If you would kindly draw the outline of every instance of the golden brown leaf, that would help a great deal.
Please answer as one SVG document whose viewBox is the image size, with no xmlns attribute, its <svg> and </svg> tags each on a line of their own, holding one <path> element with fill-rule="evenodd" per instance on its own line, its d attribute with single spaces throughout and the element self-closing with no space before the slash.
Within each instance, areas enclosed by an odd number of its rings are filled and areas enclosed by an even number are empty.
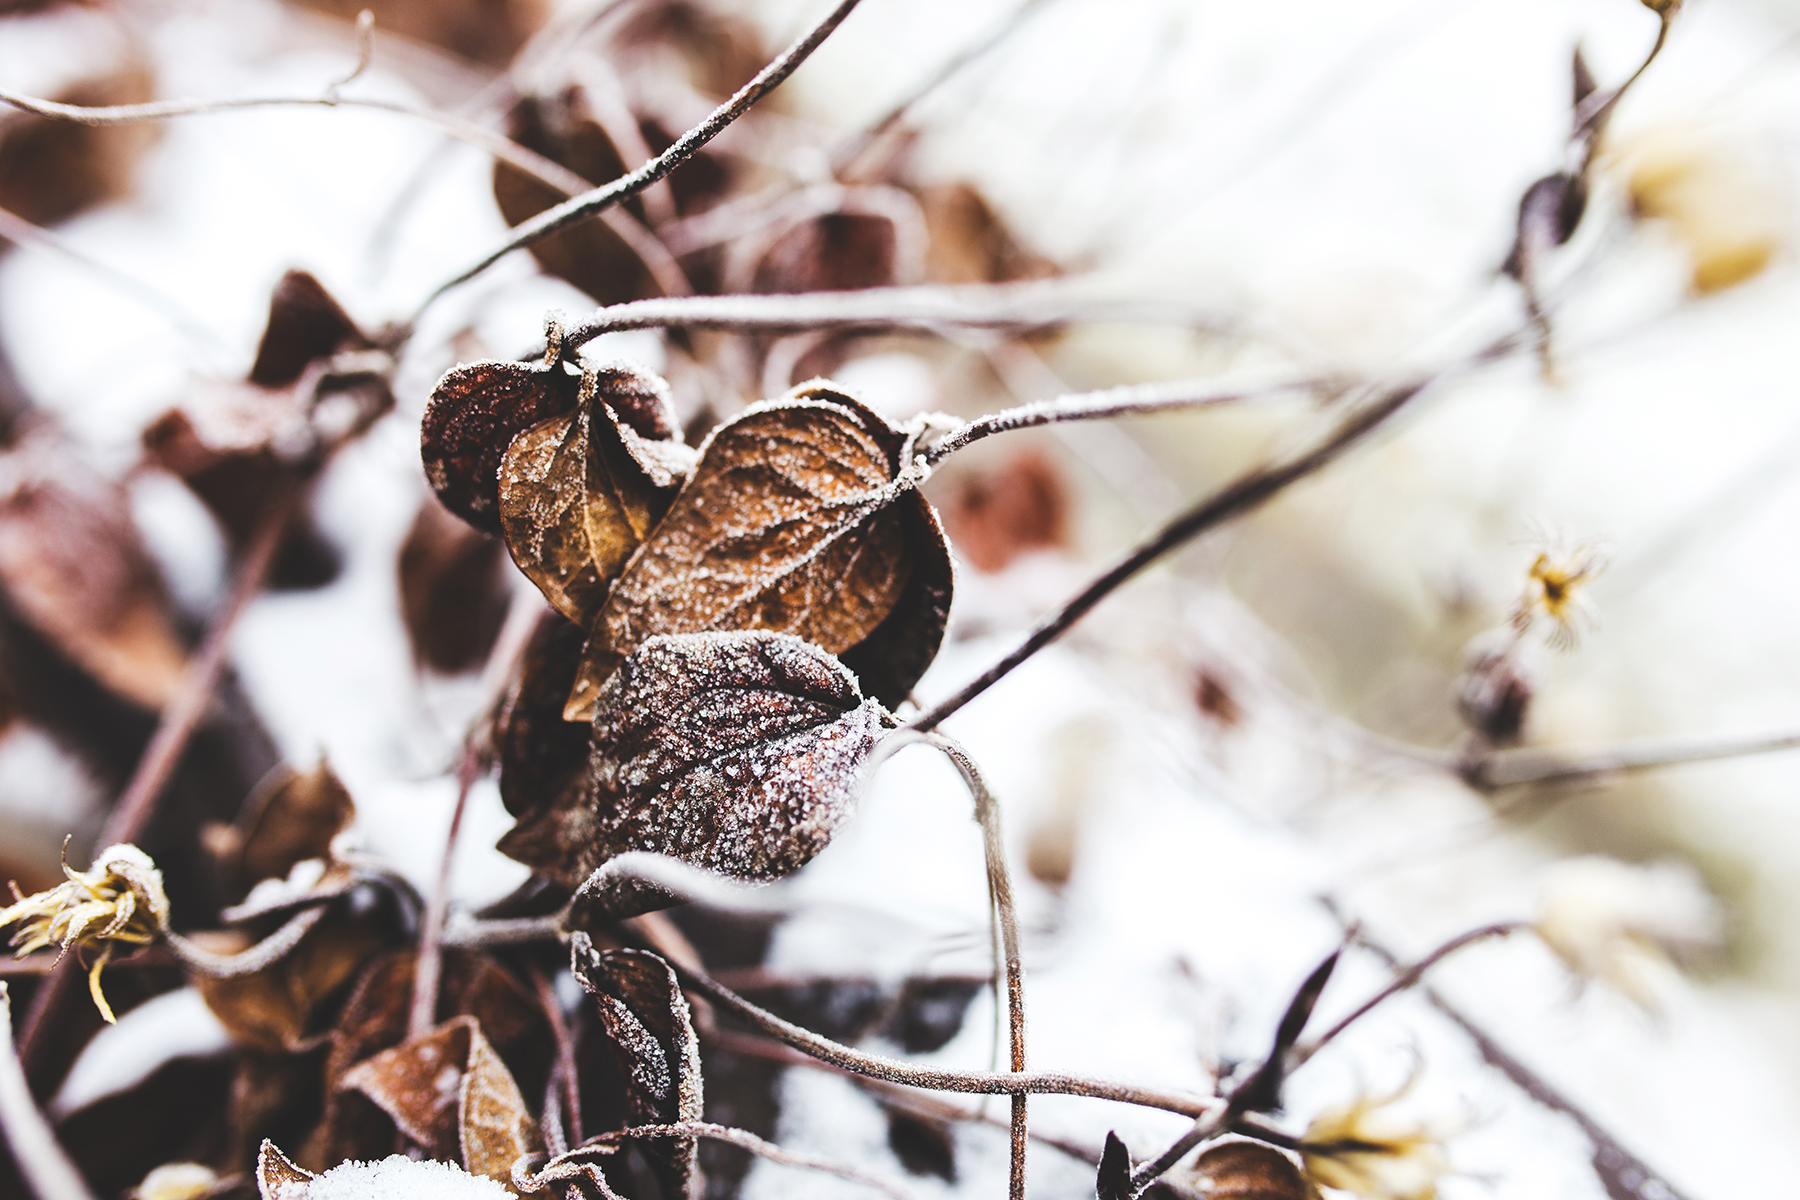
<svg viewBox="0 0 1800 1200">
<path fill-rule="evenodd" d="M 324 759 L 304 774 L 287 767 L 258 788 L 245 806 L 246 814 L 238 829 L 237 876 L 247 885 L 266 879 L 285 879 L 297 863 L 311 859 L 329 859 L 333 839 L 355 819 L 355 802 Z"/>
<path fill-rule="evenodd" d="M 421 421 L 421 455 L 427 478 L 438 497 L 451 512 L 485 532 L 499 534 L 498 471 L 513 437 L 553 416 L 573 410 L 580 382 L 552 353 L 547 364 L 531 364 L 490 360 L 456 366 L 437 383 Z"/>
<path fill-rule="evenodd" d="M 438 1158 L 457 1157 L 470 1173 L 510 1183 L 512 1162 L 542 1146 L 515 1080 L 472 1016 L 454 1017 L 428 1033 L 366 1059 L 346 1073 L 338 1086 L 359 1091 L 373 1099 L 406 1136 Z"/>
<path fill-rule="evenodd" d="M 1200 1155 L 1193 1170 L 1205 1180 L 1201 1185 L 1212 1200 L 1313 1200 L 1316 1196 L 1293 1161 L 1273 1147 L 1251 1141 L 1236 1141 L 1216 1145 Z"/>
<path fill-rule="evenodd" d="M 290 953 L 263 970 L 250 974 L 218 978 L 196 973 L 192 979 L 206 1003 L 237 1042 L 276 1052 L 295 1052 L 316 1044 L 310 1036 L 315 1016 L 325 1003 L 345 988 L 368 961 L 383 948 L 385 939 L 369 922 L 333 911 L 311 930 Z M 226 952 L 244 947 L 219 945 L 211 948 Z"/>
<path fill-rule="evenodd" d="M 261 1144 L 257 1165 L 257 1181 L 260 1200 L 305 1200 L 312 1175 L 296 1166 L 269 1140 L 265 1139 Z"/>
</svg>

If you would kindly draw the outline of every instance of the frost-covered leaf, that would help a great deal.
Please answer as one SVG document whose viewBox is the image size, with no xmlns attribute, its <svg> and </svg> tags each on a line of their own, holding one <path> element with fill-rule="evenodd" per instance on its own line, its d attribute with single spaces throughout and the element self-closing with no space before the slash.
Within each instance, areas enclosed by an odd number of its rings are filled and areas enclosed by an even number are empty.
<svg viewBox="0 0 1800 1200">
<path fill-rule="evenodd" d="M 699 1047 L 687 1004 L 672 969 L 660 957 L 644 951 L 626 950 L 597 954 L 585 933 L 572 935 L 572 970 L 585 989 L 594 996 L 624 1079 L 628 1111 L 635 1126 L 698 1122 L 704 1117 Z M 647 1140 L 640 1148 L 664 1185 L 666 1197 L 691 1196 L 698 1190 L 696 1138 Z"/>
<path fill-rule="evenodd" d="M 677 441 L 665 382 L 627 363 L 588 371 L 575 411 L 546 419 L 513 439 L 499 471 L 500 518 L 508 548 L 517 564 L 559 611 L 584 628 L 591 626 L 610 584 L 668 505 L 669 492 L 683 480 L 692 464 L 692 452 Z"/>
<path fill-rule="evenodd" d="M 542 365 L 491 360 L 456 366 L 439 379 L 421 422 L 421 454 L 426 476 L 439 499 L 453 513 L 486 533 L 501 533 L 497 475 L 508 447 L 515 436 L 551 417 L 574 410 L 580 381 L 559 362 L 554 348 Z"/>
<path fill-rule="evenodd" d="M 591 852 L 595 863 L 632 849 L 663 853 L 739 879 L 771 879 L 793 872 L 824 848 L 852 800 L 856 775 L 882 733 L 884 712 L 876 701 L 863 699 L 851 674 L 820 648 L 788 635 L 748 630 L 736 633 L 681 635 L 652 639 L 627 660 L 601 693 L 595 718 L 592 767 L 599 829 Z"/>
<path fill-rule="evenodd" d="M 935 654 L 942 635 L 950 588 L 950 564 L 934 514 L 915 489 L 894 487 L 906 441 L 899 431 L 851 398 L 820 384 L 805 386 L 788 399 L 759 406 L 714 430 L 687 485 L 615 585 L 601 616 L 602 651 L 625 657 L 653 635 L 760 628 L 794 634 L 851 660 L 862 647 L 872 695 L 897 704 Z"/>
<path fill-rule="evenodd" d="M 35 440 L 0 458 L 0 582 L 13 609 L 65 657 L 113 693 L 145 708 L 158 709 L 172 696 L 184 672 L 186 654 L 175 632 L 169 599 L 132 520 L 126 495 L 117 485 L 95 475 L 47 443 Z"/>
<path fill-rule="evenodd" d="M 1215 1200 L 1312 1200 L 1314 1194 L 1293 1161 L 1273 1147 L 1251 1141 L 1236 1141 L 1214 1146 L 1200 1155 L 1193 1169 L 1205 1194 Z"/>
<path fill-rule="evenodd" d="M 257 1181 L 260 1200 L 309 1200 L 309 1183 L 315 1176 L 292 1163 L 271 1140 L 266 1139 L 261 1143 L 257 1163 Z"/>
<path fill-rule="evenodd" d="M 475 1018 L 460 1015 L 421 1036 L 365 1060 L 345 1074 L 339 1086 L 360 1091 L 382 1108 L 405 1135 L 439 1158 L 456 1156 L 471 1173 L 509 1183 L 513 1161 L 539 1148 L 537 1130 L 511 1073 L 488 1042 Z"/>
</svg>

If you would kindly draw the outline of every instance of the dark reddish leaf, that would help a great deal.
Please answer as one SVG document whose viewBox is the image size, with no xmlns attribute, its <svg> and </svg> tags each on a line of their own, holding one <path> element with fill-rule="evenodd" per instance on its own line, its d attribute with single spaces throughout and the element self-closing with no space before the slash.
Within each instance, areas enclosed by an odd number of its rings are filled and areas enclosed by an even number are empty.
<svg viewBox="0 0 1800 1200">
<path fill-rule="evenodd" d="M 1312 1200 L 1316 1196 L 1293 1161 L 1273 1147 L 1250 1141 L 1234 1141 L 1214 1146 L 1200 1155 L 1194 1168 L 1205 1194 L 1215 1200 Z"/>
<path fill-rule="evenodd" d="M 13 609 L 64 656 L 113 693 L 145 708 L 158 709 L 173 695 L 185 669 L 186 654 L 175 632 L 169 600 L 132 520 L 125 492 L 40 443 L 28 444 L 0 459 L 0 580 Z"/>
<path fill-rule="evenodd" d="M 1041 453 L 1026 450 L 996 470 L 970 476 L 961 485 L 945 508 L 945 521 L 963 558 L 980 572 L 993 573 L 1004 569 L 1020 556 L 1030 551 L 1061 548 L 1067 545 L 1069 500 L 1065 483 L 1053 463 Z"/>
<path fill-rule="evenodd" d="M 310 363 L 347 349 L 368 349 L 374 346 L 337 302 L 310 273 L 290 269 L 277 284 L 272 295 L 268 321 L 248 381 L 261 387 L 281 387 L 295 383 Z"/>
<path fill-rule="evenodd" d="M 853 800 L 856 774 L 882 734 L 884 715 L 877 701 L 863 699 L 850 672 L 817 647 L 789 635 L 747 632 L 659 637 L 641 647 L 608 682 L 600 697 L 594 723 L 593 780 L 597 796 L 617 801 L 596 806 L 598 830 L 589 851 L 595 863 L 632 849 L 664 853 L 740 879 L 770 879 L 793 872 L 823 849 Z"/>
<path fill-rule="evenodd" d="M 655 954 L 631 949 L 597 954 L 585 933 L 572 935 L 572 969 L 584 988 L 594 996 L 624 1079 L 631 1122 L 640 1125 L 699 1122 L 704 1114 L 699 1047 L 686 1001 L 671 968 Z M 697 1192 L 696 1141 L 691 1139 L 648 1139 L 640 1148 L 663 1184 L 666 1197 L 690 1196 Z"/>
<path fill-rule="evenodd" d="M 502 571 L 504 549 L 499 542 L 454 517 L 434 497 L 426 496 L 400 551 L 398 566 L 401 611 L 416 660 L 445 674 L 466 671 L 484 662 L 504 622 L 509 599 L 507 574 Z"/>
<path fill-rule="evenodd" d="M 523 655 L 517 677 L 508 694 L 496 724 L 495 744 L 499 763 L 499 792 L 510 814 L 521 817 L 548 805 L 570 779 L 586 775 L 590 732 L 587 726 L 562 720 L 563 706 L 573 683 L 585 635 L 581 629 L 558 614 L 546 611 L 534 630 Z"/>
<path fill-rule="evenodd" d="M 436 385 L 421 423 L 421 452 L 426 476 L 438 497 L 450 511 L 484 532 L 499 534 L 498 471 L 512 438 L 546 419 L 574 410 L 580 380 L 563 367 L 553 351 L 547 364 L 531 364 L 490 360 L 458 366 L 445 374 Z"/>
<path fill-rule="evenodd" d="M 905 1169 L 914 1175 L 932 1175 L 954 1184 L 957 1178 L 954 1135 L 948 1123 L 923 1117 L 895 1107 L 886 1109 L 888 1124 L 888 1144 Z"/>
<path fill-rule="evenodd" d="M 1273 1111 L 1281 1108 L 1282 1090 L 1286 1075 L 1288 1053 L 1297 1041 L 1339 960 L 1339 952 L 1334 952 L 1310 973 L 1293 996 L 1278 1026 L 1270 1052 L 1262 1065 L 1241 1087 L 1236 1096 L 1243 1111 Z"/>
<path fill-rule="evenodd" d="M 1130 1157 L 1126 1146 L 1116 1133 L 1108 1131 L 1096 1178 L 1096 1191 L 1098 1200 L 1132 1200 Z"/>
</svg>

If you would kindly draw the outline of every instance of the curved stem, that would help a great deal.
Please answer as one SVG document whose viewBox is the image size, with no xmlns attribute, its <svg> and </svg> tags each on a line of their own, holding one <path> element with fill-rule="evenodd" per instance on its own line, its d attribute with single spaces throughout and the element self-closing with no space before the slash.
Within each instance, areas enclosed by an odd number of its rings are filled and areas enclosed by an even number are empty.
<svg viewBox="0 0 1800 1200">
<path fill-rule="evenodd" d="M 1454 768 L 1468 785 L 1483 793 L 1532 784 L 1577 782 L 1603 776 L 1683 764 L 1763 754 L 1800 748 L 1800 731 L 1790 730 L 1772 734 L 1731 737 L 1676 739 L 1642 739 L 1611 748 L 1583 753 L 1529 748 L 1487 752 Z"/>
<path fill-rule="evenodd" d="M 175 958 L 190 969 L 214 979 L 233 978 L 256 973 L 287 955 L 325 915 L 326 905 L 320 904 L 297 913 L 266 938 L 236 955 L 220 955 L 207 951 L 174 931 L 164 929 L 163 936 Z"/>
<path fill-rule="evenodd" d="M 861 0 L 841 0 L 829 14 L 756 75 L 753 79 L 661 154 L 634 171 L 600 187 L 588 190 L 520 225 L 504 244 L 435 290 L 420 307 L 421 313 L 446 292 L 479 274 L 508 253 L 529 246 L 562 229 L 637 194 L 664 177 L 699 150 L 790 75 L 852 11 Z"/>
<path fill-rule="evenodd" d="M 0 1129 L 24 1180 L 40 1200 L 94 1200 L 93 1194 L 55 1135 L 32 1097 L 12 1036 L 10 997 L 6 983 L 0 981 L 0 1026 L 4 1026 L 4 1046 L 0 1048 Z"/>
<path fill-rule="evenodd" d="M 895 1084 L 932 1090 L 973 1094 L 1010 1095 L 1014 1093 L 1071 1095 L 1137 1105 L 1199 1118 L 1220 1108 L 1219 1100 L 1174 1094 L 1137 1086 L 1055 1073 L 973 1073 L 921 1066 L 860 1052 L 779 1018 L 717 983 L 705 974 L 674 965 L 684 987 L 699 992 L 733 1012 L 756 1029 L 796 1049 L 846 1071 Z"/>
</svg>

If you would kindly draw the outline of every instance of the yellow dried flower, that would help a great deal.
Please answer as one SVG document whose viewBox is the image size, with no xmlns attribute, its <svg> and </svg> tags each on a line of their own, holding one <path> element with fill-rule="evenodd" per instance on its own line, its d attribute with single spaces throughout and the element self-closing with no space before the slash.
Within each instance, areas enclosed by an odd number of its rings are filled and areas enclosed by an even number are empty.
<svg viewBox="0 0 1800 1200">
<path fill-rule="evenodd" d="M 1300 1145 L 1306 1177 L 1315 1185 L 1341 1189 L 1370 1200 L 1435 1200 L 1439 1180 L 1451 1170 L 1441 1133 L 1424 1124 L 1397 1118 L 1387 1110 L 1409 1092 L 1419 1076 L 1416 1071 L 1395 1091 L 1385 1095 L 1363 1095 L 1348 1105 L 1324 1111 L 1312 1121 Z"/>
<path fill-rule="evenodd" d="M 1522 635 L 1542 616 L 1553 624 L 1548 640 L 1552 647 L 1564 650 L 1574 647 L 1583 631 L 1598 623 L 1598 614 L 1586 589 L 1603 571 L 1611 558 L 1610 549 L 1595 541 L 1574 545 L 1558 540 L 1540 551 L 1528 572 L 1525 589 L 1511 615 L 1511 626 Z"/>
<path fill-rule="evenodd" d="M 1599 856 L 1583 856 L 1559 862 L 1545 873 L 1539 896 L 1539 914 L 1532 929 L 1578 978 L 1604 980 L 1648 1012 L 1656 1012 L 1655 973 L 1672 967 L 1672 960 L 1717 944 L 1723 939 L 1723 918 L 1717 903 L 1691 868 L 1679 863 L 1632 865 Z"/>
<path fill-rule="evenodd" d="M 116 1019 L 99 986 L 100 973 L 119 945 L 140 946 L 154 941 L 168 927 L 168 905 L 160 874 L 150 857 L 133 845 L 120 844 L 102 851 L 87 872 L 75 872 L 64 859 L 62 866 L 68 881 L 48 890 L 23 897 L 13 883 L 14 904 L 0 910 L 0 928 L 16 926 L 10 942 L 19 958 L 52 944 L 59 945 L 59 957 L 71 948 L 100 950 L 89 971 L 90 992 L 103 1018 L 110 1024 Z"/>
</svg>

